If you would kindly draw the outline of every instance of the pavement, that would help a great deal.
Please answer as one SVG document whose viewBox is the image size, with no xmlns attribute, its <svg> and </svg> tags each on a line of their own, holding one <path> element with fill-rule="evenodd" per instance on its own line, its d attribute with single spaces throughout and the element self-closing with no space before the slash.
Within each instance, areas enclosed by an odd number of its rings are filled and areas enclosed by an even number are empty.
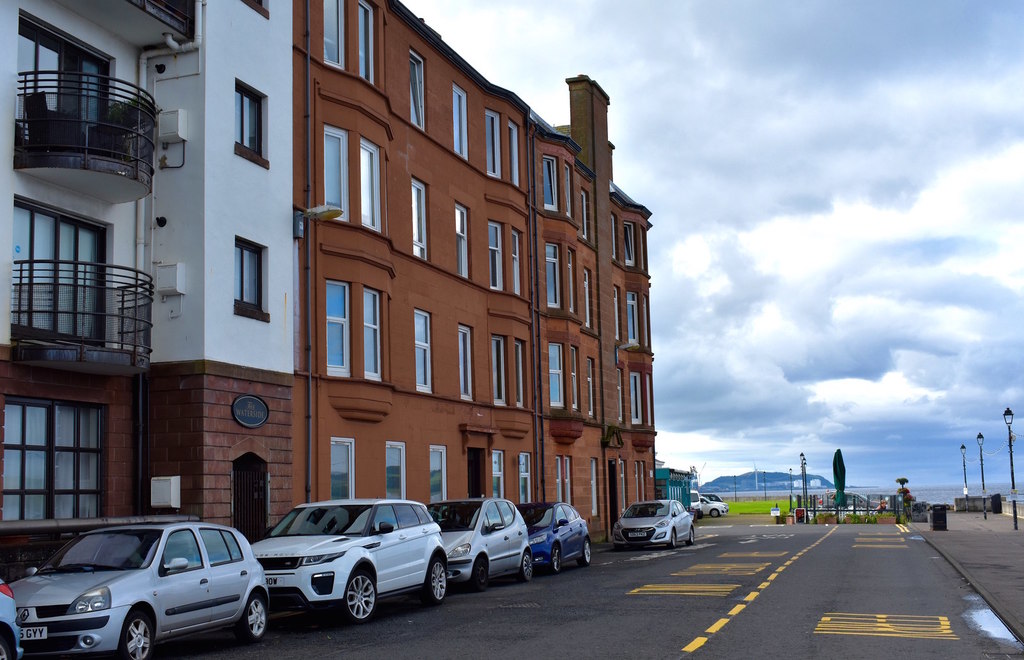
<svg viewBox="0 0 1024 660">
<path fill-rule="evenodd" d="M 931 523 L 912 523 L 908 526 L 918 533 L 964 577 L 983 598 L 1019 641 L 1024 642 L 1024 532 L 1024 503 L 1018 502 L 1018 531 L 1013 530 L 1012 506 L 1004 502 L 1002 514 L 988 513 L 987 520 L 981 512 L 965 512 L 947 511 L 947 530 L 931 530 Z"/>
</svg>

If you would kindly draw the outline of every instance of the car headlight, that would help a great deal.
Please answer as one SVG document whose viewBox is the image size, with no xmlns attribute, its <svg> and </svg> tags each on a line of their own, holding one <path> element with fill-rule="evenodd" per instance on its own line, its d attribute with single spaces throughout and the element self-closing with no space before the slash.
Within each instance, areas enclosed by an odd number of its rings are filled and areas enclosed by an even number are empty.
<svg viewBox="0 0 1024 660">
<path fill-rule="evenodd" d="M 529 541 L 531 545 L 543 543 L 545 540 L 545 535 L 539 535 L 537 536 L 531 537 Z"/>
<path fill-rule="evenodd" d="M 334 560 L 341 557 L 345 554 L 345 551 L 335 553 L 314 555 L 303 557 L 300 564 L 305 566 L 323 564 Z"/>
<path fill-rule="evenodd" d="M 471 549 L 471 543 L 465 543 L 455 547 L 448 553 L 448 557 L 451 559 L 465 556 L 469 554 Z"/>
<path fill-rule="evenodd" d="M 654 526 L 658 528 L 663 528 L 668 526 L 669 524 L 668 520 L 661 520 Z"/>
<path fill-rule="evenodd" d="M 109 609 L 111 604 L 111 595 L 108 587 L 102 587 L 85 593 L 78 597 L 71 605 L 68 610 L 68 614 L 82 614 Z"/>
</svg>

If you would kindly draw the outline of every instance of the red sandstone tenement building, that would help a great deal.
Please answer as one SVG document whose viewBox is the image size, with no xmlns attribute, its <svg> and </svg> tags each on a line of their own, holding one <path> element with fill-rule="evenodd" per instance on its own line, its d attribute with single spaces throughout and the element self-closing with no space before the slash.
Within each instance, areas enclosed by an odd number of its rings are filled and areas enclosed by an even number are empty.
<svg viewBox="0 0 1024 660">
<path fill-rule="evenodd" d="M 0 131 L 0 153 L 11 159 L 0 170 L 0 265 L 0 408 L 3 412 L 0 527 L 25 521 L 178 512 L 238 526 L 253 539 L 296 502 L 323 498 L 398 495 L 420 500 L 499 494 L 515 501 L 562 499 L 574 503 L 599 539 L 629 501 L 653 495 L 654 429 L 647 242 L 649 211 L 613 184 L 607 93 L 585 75 L 568 79 L 569 126 L 552 127 L 513 92 L 490 83 L 399 2 L 359 0 L 308 2 L 121 0 L 98 4 L 51 0 L 0 2 L 0 25 L 13 47 L 0 63 L 11 85 L 0 89 L 0 116 L 12 130 Z"/>
<path fill-rule="evenodd" d="M 310 339 L 293 387 L 293 499 L 400 496 L 423 500 L 497 494 L 518 501 L 562 499 L 574 503 L 599 535 L 630 500 L 653 496 L 654 438 L 646 235 L 650 213 L 614 186 L 607 123 L 608 95 L 584 75 L 568 80 L 571 123 L 559 129 L 549 126 L 514 93 L 491 84 L 401 4 L 338 0 L 312 10 L 308 43 L 299 27 L 306 22 L 302 7 L 296 5 L 295 116 L 310 115 L 295 131 L 295 203 L 300 208 L 340 206 L 342 218 L 308 217 L 304 223 L 298 295 L 303 298 L 299 335 Z"/>
</svg>

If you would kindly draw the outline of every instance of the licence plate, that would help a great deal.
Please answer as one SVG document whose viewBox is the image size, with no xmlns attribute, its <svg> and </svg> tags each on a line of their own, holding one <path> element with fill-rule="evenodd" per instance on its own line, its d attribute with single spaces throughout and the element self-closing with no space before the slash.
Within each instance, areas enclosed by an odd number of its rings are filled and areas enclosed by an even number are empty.
<svg viewBox="0 0 1024 660">
<path fill-rule="evenodd" d="M 278 583 L 278 578 L 276 577 L 266 577 L 266 586 L 270 587 L 271 586 L 276 586 Z"/>
<path fill-rule="evenodd" d="M 646 532 L 629 532 L 627 535 L 631 538 L 642 538 L 647 536 Z"/>
<path fill-rule="evenodd" d="M 47 639 L 47 627 L 43 626 L 36 627 L 23 627 L 20 629 L 21 633 L 21 640 L 40 640 Z"/>
</svg>

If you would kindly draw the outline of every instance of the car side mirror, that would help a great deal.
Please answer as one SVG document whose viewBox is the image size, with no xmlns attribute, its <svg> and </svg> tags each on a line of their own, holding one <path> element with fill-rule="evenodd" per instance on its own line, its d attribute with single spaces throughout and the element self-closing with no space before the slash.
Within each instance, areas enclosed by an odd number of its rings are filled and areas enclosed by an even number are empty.
<svg viewBox="0 0 1024 660">
<path fill-rule="evenodd" d="M 393 532 L 395 528 L 393 524 L 389 522 L 380 522 L 377 528 L 377 532 L 381 534 L 387 534 Z"/>
<path fill-rule="evenodd" d="M 30 577 L 34 575 L 39 571 L 36 567 L 30 567 L 28 568 L 27 568 L 25 573 L 25 577 Z"/>
<path fill-rule="evenodd" d="M 564 526 L 569 524 L 568 520 L 563 518 L 564 519 L 559 519 L 556 524 L 556 527 L 559 527 Z"/>
<path fill-rule="evenodd" d="M 189 564 L 188 559 L 184 557 L 173 557 L 164 567 L 165 574 L 169 574 L 179 572 L 187 568 Z"/>
</svg>

